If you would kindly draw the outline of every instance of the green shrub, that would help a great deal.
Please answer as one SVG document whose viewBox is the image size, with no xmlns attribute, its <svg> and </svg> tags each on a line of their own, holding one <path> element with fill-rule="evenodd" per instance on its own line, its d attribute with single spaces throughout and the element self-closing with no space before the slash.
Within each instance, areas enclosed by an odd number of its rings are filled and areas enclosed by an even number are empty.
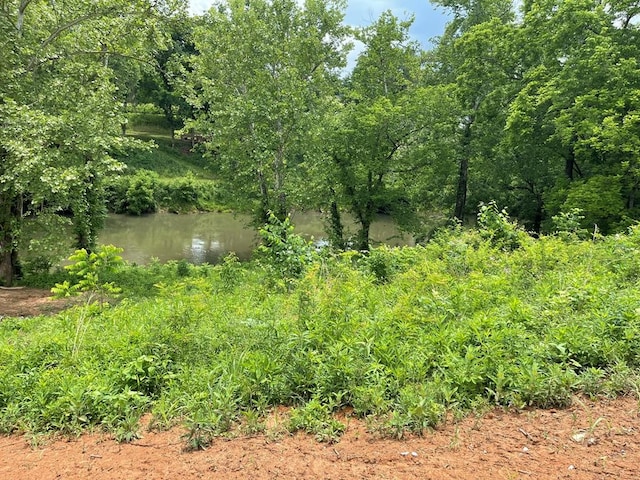
<svg viewBox="0 0 640 480">
<path fill-rule="evenodd" d="M 303 406 L 292 410 L 289 425 L 289 431 L 294 432 L 300 430 L 313 434 L 318 441 L 331 443 L 336 442 L 345 430 L 345 425 L 333 418 L 331 409 L 328 405 L 322 404 L 320 400 L 316 399 L 312 399 Z"/>
<path fill-rule="evenodd" d="M 380 433 L 398 437 L 431 429 L 452 413 L 455 417 L 496 405 L 507 407 L 562 407 L 570 404 L 577 394 L 600 395 L 635 394 L 640 388 L 640 293 L 638 289 L 640 228 L 598 241 L 565 240 L 556 235 L 523 241 L 517 249 L 504 248 L 499 237 L 483 237 L 481 231 L 456 229 L 439 233 L 432 242 L 418 248 L 380 249 L 372 261 L 356 251 L 320 258 L 304 240 L 294 237 L 287 221 L 264 229 L 271 248 L 263 250 L 260 261 L 241 264 L 231 255 L 222 265 L 197 267 L 179 262 L 102 269 L 89 254 L 79 254 L 67 289 L 93 289 L 112 282 L 123 290 L 124 301 L 107 308 L 90 305 L 72 308 L 57 315 L 18 319 L 3 318 L 0 327 L 0 431 L 77 432 L 96 426 L 107 429 L 124 442 L 137 436 L 136 419 L 149 410 L 160 428 L 184 421 L 190 448 L 204 448 L 216 436 L 229 434 L 244 422 L 249 431 L 261 431 L 265 414 L 278 405 L 294 406 L 287 428 L 312 432 L 321 440 L 336 441 L 344 427 L 335 417 L 341 408 L 350 407 Z"/>
<path fill-rule="evenodd" d="M 136 215 L 155 212 L 159 209 L 175 213 L 201 211 L 220 210 L 218 189 L 211 180 L 199 180 L 189 173 L 185 177 L 165 179 L 152 172 L 144 170 L 138 170 L 135 174 L 121 176 L 114 179 L 107 185 L 107 195 L 108 205 L 113 213 L 122 213 Z"/>
<path fill-rule="evenodd" d="M 552 218 L 555 233 L 560 235 L 563 239 L 584 239 L 589 237 L 589 230 L 582 228 L 582 221 L 586 218 L 583 214 L 583 210 L 579 208 L 573 208 L 566 212 L 562 212 Z"/>
<path fill-rule="evenodd" d="M 72 263 L 64 268 L 76 279 L 73 283 L 66 281 L 61 284 L 56 284 L 52 291 L 56 297 L 65 297 L 74 295 L 85 292 L 90 292 L 103 295 L 114 295 L 122 291 L 112 283 L 104 281 L 104 277 L 117 269 L 123 265 L 123 261 L 120 255 L 123 250 L 112 245 L 102 245 L 94 252 L 89 253 L 84 249 L 77 250 L 69 259 Z"/>
<path fill-rule="evenodd" d="M 511 221 L 505 209 L 499 210 L 495 202 L 491 201 L 489 204 L 480 204 L 478 216 L 478 225 L 480 233 L 483 239 L 489 241 L 492 246 L 507 250 L 513 250 L 520 247 L 526 237 L 526 233 L 519 228 L 516 223 Z"/>
<path fill-rule="evenodd" d="M 285 285 L 290 285 L 292 280 L 300 278 L 311 263 L 318 258 L 312 243 L 305 240 L 300 236 L 294 233 L 294 228 L 288 216 L 284 221 L 279 220 L 274 214 L 270 212 L 268 223 L 258 230 L 263 243 L 256 250 L 255 255 L 261 265 L 273 274 L 275 278 L 281 279 Z"/>
</svg>

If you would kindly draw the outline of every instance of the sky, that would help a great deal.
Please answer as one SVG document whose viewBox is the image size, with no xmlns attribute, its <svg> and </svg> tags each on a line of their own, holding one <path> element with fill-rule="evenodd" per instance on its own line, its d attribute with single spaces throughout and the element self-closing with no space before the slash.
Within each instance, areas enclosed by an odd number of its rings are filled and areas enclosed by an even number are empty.
<svg viewBox="0 0 640 480">
<path fill-rule="evenodd" d="M 354 26 L 366 26 L 372 23 L 384 10 L 391 10 L 399 19 L 405 19 L 414 14 L 415 20 L 410 32 L 413 38 L 422 44 L 425 49 L 431 48 L 430 39 L 443 33 L 447 17 L 442 8 L 435 7 L 427 0 L 348 0 L 348 6 L 346 10 L 345 23 Z M 195 14 L 201 14 L 213 4 L 213 0 L 190 0 L 190 11 Z"/>
</svg>

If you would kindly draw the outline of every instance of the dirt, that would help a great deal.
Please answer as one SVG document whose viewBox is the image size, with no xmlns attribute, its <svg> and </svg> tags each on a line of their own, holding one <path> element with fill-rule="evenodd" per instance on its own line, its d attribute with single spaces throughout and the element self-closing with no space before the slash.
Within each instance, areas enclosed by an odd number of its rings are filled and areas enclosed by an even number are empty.
<svg viewBox="0 0 640 480">
<path fill-rule="evenodd" d="M 0 287 L 0 320 L 4 317 L 22 317 L 56 313 L 71 306 L 78 299 L 53 299 L 50 290 L 21 287 L 12 288 Z"/>
<path fill-rule="evenodd" d="M 73 439 L 42 440 L 21 436 L 0 437 L 0 479 L 130 480 L 177 479 L 369 479 L 633 479 L 640 478 L 640 417 L 638 400 L 633 398 L 593 401 L 576 398 L 572 407 L 562 410 L 505 411 L 497 409 L 480 417 L 472 416 L 458 422 L 450 421 L 433 432 L 400 440 L 382 439 L 367 432 L 364 422 L 347 417 L 347 430 L 339 442 L 334 444 L 318 443 L 311 435 L 268 432 L 259 436 L 217 440 L 204 451 L 185 451 L 184 430 L 177 427 L 165 432 L 150 432 L 142 428 L 142 437 L 130 444 L 119 444 L 106 434 L 89 434 Z"/>
</svg>

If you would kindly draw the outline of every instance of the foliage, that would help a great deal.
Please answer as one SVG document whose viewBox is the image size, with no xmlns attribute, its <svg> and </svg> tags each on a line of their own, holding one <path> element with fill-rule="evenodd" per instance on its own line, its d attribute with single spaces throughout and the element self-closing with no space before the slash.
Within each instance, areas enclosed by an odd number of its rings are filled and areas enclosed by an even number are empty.
<svg viewBox="0 0 640 480">
<path fill-rule="evenodd" d="M 344 428 L 332 415 L 347 406 L 385 434 L 421 433 L 443 421 L 448 409 L 461 414 L 482 405 L 564 407 L 574 394 L 611 395 L 639 390 L 640 226 L 624 231 L 639 215 L 640 90 L 638 8 L 630 1 L 605 6 L 590 1 L 531 0 L 516 19 L 510 2 L 441 0 L 454 15 L 435 51 L 424 53 L 409 37 L 410 20 L 400 21 L 387 11 L 369 27 L 354 32 L 343 24 L 344 1 L 222 0 L 207 15 L 162 29 L 160 20 L 182 2 L 70 0 L 66 2 L 7 2 L 0 11 L 0 279 L 9 284 L 17 272 L 20 249 L 32 248 L 24 271 L 43 276 L 57 254 L 51 233 L 69 217 L 76 244 L 88 247 L 72 255 L 67 279 L 53 288 L 56 295 L 123 292 L 123 302 L 108 309 L 90 305 L 35 319 L 3 319 L 0 328 L 0 430 L 77 432 L 100 425 L 123 441 L 134 439 L 141 413 L 152 411 L 162 426 L 183 419 L 190 448 L 202 448 L 246 418 L 257 427 L 258 417 L 277 405 L 294 406 L 288 426 L 334 442 Z M 229 255 L 222 265 L 197 267 L 182 262 L 142 267 L 123 266 L 115 247 L 93 248 L 106 203 L 116 211 L 142 215 L 160 208 L 178 212 L 211 208 L 223 198 L 265 223 L 255 261 L 245 266 Z M 124 137 L 126 105 L 138 87 L 162 112 L 171 130 L 182 124 L 201 136 L 203 154 L 179 154 L 167 132 L 150 131 L 159 114 L 147 109 L 137 114 L 160 145 L 157 150 L 133 148 L 134 139 Z M 433 209 L 453 212 L 461 224 L 440 231 L 424 246 L 403 249 L 369 248 L 369 227 L 375 213 L 388 212 L 407 230 L 419 231 L 422 216 Z M 335 246 L 344 249 L 342 211 L 351 213 L 358 224 L 357 250 L 325 256 L 294 232 L 287 215 L 292 208 L 312 205 L 330 213 Z M 460 226 L 469 210 L 467 196 L 475 202 L 488 197 L 508 206 L 516 221 L 495 203 L 479 204 L 478 230 L 464 231 Z M 340 77 L 351 33 L 365 45 L 352 72 Z M 611 236 L 584 241 L 594 225 Z M 531 239 L 518 224 L 531 226 L 541 238 Z M 558 235 L 544 236 L 548 224 Z M 41 225 L 47 239 L 35 238 Z"/>
<path fill-rule="evenodd" d="M 119 255 L 123 250 L 112 245 L 102 245 L 94 252 L 89 253 L 84 249 L 77 250 L 69 259 L 73 263 L 65 267 L 76 280 L 74 283 L 66 281 L 61 284 L 57 284 L 52 290 L 55 296 L 60 297 L 65 297 L 79 294 L 85 292 L 90 292 L 102 295 L 112 295 L 120 293 L 121 289 L 117 287 L 111 282 L 105 282 L 104 277 L 123 265 L 122 257 Z"/>
<path fill-rule="evenodd" d="M 25 213 L 37 215 L 43 206 L 54 212 L 64 211 L 71 214 L 76 247 L 93 249 L 105 213 L 102 180 L 121 168 L 110 154 L 130 141 L 119 136 L 120 106 L 115 100 L 116 88 L 108 65 L 110 56 L 145 57 L 145 45 L 164 43 L 159 22 L 162 16 L 180 8 L 179 3 L 172 0 L 158 2 L 110 0 L 95 2 L 72 0 L 62 6 L 44 2 L 5 2 L 0 10 L 0 49 L 4 52 L 0 61 L 0 116 L 2 120 L 0 137 L 0 280 L 10 284 L 17 271 L 21 230 Z"/>
<path fill-rule="evenodd" d="M 488 204 L 480 204 L 478 216 L 478 223 L 480 234 L 484 239 L 489 241 L 494 247 L 510 250 L 518 248 L 526 237 L 526 233 L 519 228 L 516 223 L 510 220 L 506 209 L 499 210 L 495 201 Z"/>
<path fill-rule="evenodd" d="M 373 250 L 368 257 L 356 252 L 309 260 L 300 272 L 285 263 L 279 268 L 300 274 L 286 289 L 275 283 L 276 270 L 264 269 L 265 262 L 241 264 L 231 256 L 219 266 L 161 265 L 120 267 L 109 275 L 98 273 L 97 283 L 90 272 L 117 263 L 113 249 L 99 261 L 79 252 L 75 271 L 87 287 L 113 280 L 124 289 L 122 302 L 109 308 L 74 308 L 53 316 L 21 319 L 4 318 L 0 325 L 0 424 L 2 431 L 77 432 L 98 425 L 125 441 L 137 435 L 137 418 L 150 410 L 159 428 L 183 421 L 187 428 L 186 443 L 192 448 L 204 448 L 218 435 L 229 435 L 250 420 L 253 428 L 263 430 L 263 416 L 278 405 L 293 406 L 286 428 L 311 432 L 323 441 L 336 441 L 345 427 L 334 415 L 346 406 L 381 434 L 398 437 L 410 432 L 421 433 L 445 420 L 448 410 L 456 415 L 493 405 L 509 407 L 564 407 L 578 394 L 611 395 L 634 392 L 640 384 L 640 336 L 638 278 L 639 226 L 626 233 L 594 242 L 556 235 L 520 242 L 519 249 L 504 248 L 504 239 L 491 243 L 481 231 L 442 230 L 427 245 L 410 248 Z M 278 235 L 271 240 L 284 249 L 287 243 Z"/>
<path fill-rule="evenodd" d="M 294 432 L 300 430 L 314 434 L 317 441 L 332 443 L 338 441 L 346 426 L 331 416 L 331 409 L 327 406 L 322 404 L 320 400 L 316 399 L 312 399 L 303 406 L 292 410 L 289 426 L 290 431 Z"/>
<path fill-rule="evenodd" d="M 566 238 L 570 238 L 583 239 L 589 235 L 589 231 L 581 227 L 582 223 L 584 219 L 583 210 L 578 208 L 573 208 L 567 212 L 560 212 L 558 215 L 551 217 L 554 225 L 555 232 Z"/>
<path fill-rule="evenodd" d="M 181 177 L 173 178 L 162 178 L 152 171 L 138 170 L 132 175 L 124 175 L 113 179 L 108 183 L 106 191 L 109 207 L 112 212 L 139 215 L 163 210 L 175 213 L 182 213 L 196 211 L 213 211 L 222 209 L 220 203 L 221 197 L 216 183 L 210 180 L 197 179 L 190 172 Z"/>
<path fill-rule="evenodd" d="M 210 11 L 195 29 L 193 37 L 197 53 L 187 76 L 187 97 L 195 112 L 195 120 L 186 124 L 204 136 L 206 148 L 217 176 L 231 194 L 236 208 L 252 213 L 257 223 L 267 222 L 267 211 L 273 211 L 282 221 L 290 211 L 290 199 L 305 195 L 299 188 L 309 180 L 305 172 L 305 163 L 315 152 L 309 146 L 319 139 L 317 133 L 328 103 L 333 102 L 337 69 L 345 65 L 347 48 L 346 35 L 348 29 L 342 22 L 346 2 L 341 0 L 296 2 L 292 0 L 254 1 L 248 4 L 243 0 L 226 0 Z"/>
<path fill-rule="evenodd" d="M 290 223 L 290 218 L 286 217 L 282 222 L 273 213 L 269 213 L 269 222 L 258 230 L 263 243 L 256 249 L 256 259 L 275 277 L 287 284 L 303 275 L 307 267 L 311 265 L 318 257 L 312 242 L 307 241 L 299 235 L 294 233 L 294 226 Z"/>
<path fill-rule="evenodd" d="M 20 246 L 20 250 L 23 254 L 21 261 L 24 276 L 29 277 L 46 276 L 60 260 L 64 258 L 73 250 L 72 242 L 62 240 L 61 232 L 69 232 L 71 224 L 69 219 L 51 212 L 44 212 L 24 222 L 22 239 L 24 244 Z"/>
<path fill-rule="evenodd" d="M 413 20 L 401 21 L 388 10 L 372 25 L 357 32 L 357 38 L 364 43 L 364 49 L 347 81 L 339 103 L 334 106 L 332 115 L 327 119 L 324 136 L 328 141 L 325 156 L 315 164 L 314 175 L 321 180 L 318 203 L 327 210 L 331 210 L 331 235 L 333 242 L 339 245 L 344 244 L 342 219 L 337 213 L 339 208 L 350 212 L 359 226 L 354 245 L 358 250 L 368 250 L 370 245 L 370 227 L 375 215 L 381 212 L 389 213 L 401 226 L 413 231 L 419 230 L 418 210 L 425 207 L 423 190 L 430 179 L 420 182 L 415 179 L 439 169 L 448 170 L 439 157 L 449 153 L 447 136 L 453 135 L 453 130 L 442 126 L 454 121 L 452 100 L 446 88 L 421 85 L 421 58 L 418 45 L 409 39 L 409 29 Z"/>
</svg>

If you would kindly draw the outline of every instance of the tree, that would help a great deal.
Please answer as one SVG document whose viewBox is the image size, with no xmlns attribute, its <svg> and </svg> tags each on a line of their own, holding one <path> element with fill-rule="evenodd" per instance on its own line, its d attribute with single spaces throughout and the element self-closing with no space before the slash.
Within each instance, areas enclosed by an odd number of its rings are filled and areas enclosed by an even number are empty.
<svg viewBox="0 0 640 480">
<path fill-rule="evenodd" d="M 192 118 L 193 112 L 191 107 L 182 94 L 184 81 L 190 59 L 196 53 L 192 38 L 193 28 L 200 19 L 181 15 L 168 19 L 165 27 L 168 35 L 170 36 L 164 49 L 155 49 L 152 53 L 153 68 L 144 68 L 136 85 L 136 100 L 141 103 L 151 103 L 158 106 L 162 111 L 171 132 L 172 141 L 174 139 L 176 130 L 183 128 L 187 119 Z M 194 137 L 192 132 L 192 142 Z"/>
<path fill-rule="evenodd" d="M 206 137 L 205 145 L 220 179 L 231 193 L 233 203 L 241 210 L 252 212 L 256 222 L 265 223 L 270 210 L 282 221 L 291 208 L 290 198 L 305 187 L 303 171 L 308 141 L 318 127 L 332 90 L 331 85 L 338 68 L 345 65 L 347 28 L 342 25 L 344 0 L 306 0 L 302 6 L 294 0 L 231 0 L 220 3 L 206 15 L 202 25 L 195 29 L 194 39 L 198 55 L 194 57 L 193 71 L 189 77 L 190 91 L 189 100 L 196 110 L 195 121 L 187 124 Z"/>
<path fill-rule="evenodd" d="M 513 6 L 511 0 L 437 0 L 437 3 L 449 9 L 453 14 L 454 18 L 447 26 L 444 34 L 440 39 L 437 51 L 442 83 L 453 83 L 459 105 L 460 117 L 457 121 L 459 128 L 458 169 L 454 216 L 462 222 L 466 209 L 469 184 L 469 172 L 472 159 L 487 157 L 492 147 L 496 143 L 495 134 L 501 128 L 495 124 L 499 122 L 500 115 L 496 108 L 499 104 L 496 98 L 509 71 L 504 67 L 505 39 L 504 35 L 509 35 L 508 26 L 514 20 Z"/>
<path fill-rule="evenodd" d="M 105 0 L 90 2 L 71 0 L 62 4 L 32 0 L 4 1 L 0 13 L 0 101 L 0 281 L 9 285 L 18 270 L 18 243 L 24 217 L 46 211 L 59 212 L 66 210 L 72 214 L 76 241 L 79 247 L 92 247 L 102 218 L 103 203 L 100 197 L 102 176 L 119 168 L 108 153 L 123 142 L 119 135 L 119 106 L 114 100 L 114 87 L 108 67 L 109 58 L 115 55 L 135 56 L 139 51 L 135 48 L 148 38 L 162 40 L 157 28 L 161 13 L 167 13 L 176 2 Z"/>
<path fill-rule="evenodd" d="M 373 25 L 360 31 L 357 37 L 366 45 L 349 79 L 343 103 L 339 104 L 327 123 L 328 154 L 331 167 L 323 166 L 328 185 L 326 198 L 331 200 L 330 209 L 333 241 L 339 246 L 344 243 L 342 237 L 343 228 L 338 206 L 343 205 L 355 218 L 359 227 L 355 246 L 362 250 L 369 250 L 369 230 L 376 214 L 384 210 L 391 212 L 397 220 L 405 220 L 416 211 L 409 194 L 412 185 L 433 159 L 422 149 L 432 133 L 438 131 L 438 124 L 449 111 L 449 98 L 445 89 L 420 86 L 421 70 L 421 52 L 415 43 L 409 41 L 408 30 L 412 21 L 400 21 L 389 12 L 385 12 Z"/>
<path fill-rule="evenodd" d="M 623 225 L 625 216 L 638 217 L 635 198 L 640 181 L 638 174 L 640 107 L 638 96 L 640 89 L 640 41 L 638 28 L 632 21 L 638 14 L 638 5 L 622 2 L 605 6 L 586 0 L 530 2 L 519 33 L 521 46 L 528 46 L 521 62 L 526 65 L 523 87 L 515 97 L 509 109 L 507 136 L 509 148 L 526 152 L 524 162 L 544 166 L 539 172 L 546 210 L 552 215 L 578 208 L 585 210 L 585 222 L 597 223 L 603 231 L 611 231 Z"/>
</svg>

